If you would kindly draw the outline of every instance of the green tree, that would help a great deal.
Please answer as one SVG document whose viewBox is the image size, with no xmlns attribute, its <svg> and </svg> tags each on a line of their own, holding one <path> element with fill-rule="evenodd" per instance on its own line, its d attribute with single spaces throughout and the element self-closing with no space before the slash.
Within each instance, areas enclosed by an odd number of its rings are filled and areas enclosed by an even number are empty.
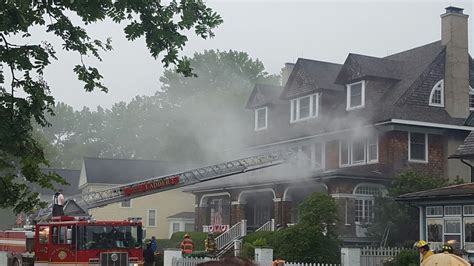
<svg viewBox="0 0 474 266">
<path fill-rule="evenodd" d="M 101 61 L 100 52 L 112 49 L 110 38 L 103 41 L 91 38 L 83 26 L 75 23 L 73 17 L 82 20 L 82 24 L 93 24 L 109 19 L 115 23 L 123 23 L 125 36 L 129 40 L 144 38 L 150 53 L 155 59 L 162 55 L 162 63 L 167 67 L 171 64 L 177 65 L 176 72 L 189 76 L 193 75 L 190 63 L 186 58 L 178 56 L 187 41 L 184 31 L 192 30 L 202 38 L 213 37 L 212 29 L 222 23 L 221 17 L 210 9 L 200 0 L 177 1 L 171 0 L 167 6 L 156 0 L 130 1 L 125 0 L 85 1 L 22 0 L 14 1 L 9 0 L 0 2 L 0 194 L 0 207 L 13 207 L 16 212 L 31 210 L 40 203 L 36 195 L 28 190 L 28 182 L 37 183 L 43 187 L 52 188 L 56 182 L 64 183 L 58 175 L 43 175 L 40 170 L 40 165 L 48 165 L 43 149 L 33 135 L 32 118 L 41 126 L 47 126 L 46 112 L 51 114 L 55 99 L 50 95 L 48 84 L 43 78 L 44 69 L 56 59 L 54 47 L 46 41 L 39 42 L 32 35 L 32 28 L 40 28 L 47 34 L 59 37 L 63 42 L 62 49 L 80 54 L 81 62 L 73 68 L 79 80 L 85 83 L 84 88 L 88 92 L 97 89 L 107 92 L 107 87 L 101 81 L 102 77 L 97 68 L 85 64 L 82 57 L 91 56 Z"/>
<path fill-rule="evenodd" d="M 337 215 L 337 207 L 333 198 L 327 194 L 315 193 L 306 198 L 299 207 L 301 217 L 299 223 L 280 232 L 281 234 L 278 238 L 278 245 L 276 249 L 276 256 L 287 261 L 329 263 L 337 263 L 340 259 L 340 255 L 339 251 L 340 245 L 336 229 Z"/>
<path fill-rule="evenodd" d="M 392 246 L 412 246 L 414 242 L 418 240 L 419 232 L 419 228 L 418 224 L 419 218 L 419 210 L 416 208 L 405 203 L 395 201 L 396 197 L 403 194 L 438 188 L 453 184 L 460 184 L 459 180 L 450 181 L 450 180 L 437 177 L 427 176 L 414 172 L 404 172 L 397 177 L 388 191 L 388 197 L 379 197 L 375 199 L 374 211 L 376 215 L 374 224 L 368 226 L 368 234 L 375 239 L 380 240 L 386 235 L 386 231 L 389 230 L 387 241 L 387 245 Z"/>
</svg>

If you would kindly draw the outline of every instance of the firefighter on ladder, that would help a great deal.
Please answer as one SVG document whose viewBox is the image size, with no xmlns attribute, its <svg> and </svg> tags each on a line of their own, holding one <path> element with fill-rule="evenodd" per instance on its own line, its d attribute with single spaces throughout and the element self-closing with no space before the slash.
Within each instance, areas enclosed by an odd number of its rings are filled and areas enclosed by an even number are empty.
<svg viewBox="0 0 474 266">
<path fill-rule="evenodd" d="M 192 240 L 189 235 L 190 234 L 185 234 L 180 246 L 183 254 L 190 254 L 192 253 L 194 248 L 194 244 Z"/>
<path fill-rule="evenodd" d="M 63 209 L 65 201 L 64 194 L 63 196 L 62 191 L 64 190 L 60 189 L 54 194 L 53 199 L 53 203 L 52 216 L 64 216 L 64 211 Z"/>
</svg>

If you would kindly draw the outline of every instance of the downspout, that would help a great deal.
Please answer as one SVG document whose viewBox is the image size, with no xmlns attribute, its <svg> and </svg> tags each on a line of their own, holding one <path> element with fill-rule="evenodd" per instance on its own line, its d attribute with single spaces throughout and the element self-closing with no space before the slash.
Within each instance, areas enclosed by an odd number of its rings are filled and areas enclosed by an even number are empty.
<svg viewBox="0 0 474 266">
<path fill-rule="evenodd" d="M 460 159 L 461 162 L 466 165 L 470 167 L 470 181 L 472 184 L 474 175 L 474 170 L 473 165 L 472 165 L 464 160 L 465 159 Z"/>
</svg>

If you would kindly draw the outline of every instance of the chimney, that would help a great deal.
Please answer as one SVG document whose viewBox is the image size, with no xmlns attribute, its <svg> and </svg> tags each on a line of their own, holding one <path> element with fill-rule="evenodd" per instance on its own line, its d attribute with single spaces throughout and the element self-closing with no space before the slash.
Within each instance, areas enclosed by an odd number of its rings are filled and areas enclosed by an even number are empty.
<svg viewBox="0 0 474 266">
<path fill-rule="evenodd" d="M 283 87 L 285 86 L 292 71 L 295 65 L 296 64 L 290 63 L 285 63 L 285 65 L 281 70 L 282 80 L 281 84 Z"/>
<path fill-rule="evenodd" d="M 447 111 L 452 117 L 459 118 L 466 118 L 469 114 L 469 65 L 468 42 L 468 15 L 462 13 L 464 9 L 450 6 L 446 8 L 446 13 L 441 15 L 441 44 L 446 47 L 445 76 L 444 82 L 445 102 L 445 107 Z"/>
</svg>

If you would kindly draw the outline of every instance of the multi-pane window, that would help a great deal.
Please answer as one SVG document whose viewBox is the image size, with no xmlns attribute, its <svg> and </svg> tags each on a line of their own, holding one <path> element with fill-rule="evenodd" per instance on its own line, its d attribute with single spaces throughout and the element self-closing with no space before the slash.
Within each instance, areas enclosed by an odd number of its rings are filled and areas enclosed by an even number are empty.
<svg viewBox="0 0 474 266">
<path fill-rule="evenodd" d="M 346 110 L 348 110 L 356 108 L 364 107 L 365 103 L 365 83 L 364 81 L 360 81 L 352 84 L 348 84 L 347 87 L 347 101 Z"/>
<path fill-rule="evenodd" d="M 462 211 L 462 210 L 461 206 L 445 206 L 444 209 L 444 215 L 447 216 L 460 216 Z"/>
<path fill-rule="evenodd" d="M 173 223 L 172 226 L 172 232 L 174 233 L 179 231 L 180 229 L 180 223 Z"/>
<path fill-rule="evenodd" d="M 148 210 L 148 226 L 151 227 L 155 227 L 156 225 L 156 210 L 152 209 Z"/>
<path fill-rule="evenodd" d="M 360 223 L 370 223 L 374 222 L 375 217 L 374 208 L 374 196 L 383 196 L 383 191 L 379 186 L 373 185 L 360 185 L 355 188 L 354 193 L 356 195 L 355 204 L 355 222 Z"/>
<path fill-rule="evenodd" d="M 129 199 L 127 200 L 121 201 L 121 207 L 124 208 L 131 208 L 131 200 Z"/>
<path fill-rule="evenodd" d="M 366 157 L 366 140 L 364 139 L 358 139 L 356 140 L 352 140 L 351 143 L 351 164 L 358 164 L 365 163 Z"/>
<path fill-rule="evenodd" d="M 291 117 L 290 121 L 295 122 L 312 118 L 317 117 L 319 112 L 319 93 L 314 94 L 303 97 L 296 99 L 291 100 Z"/>
<path fill-rule="evenodd" d="M 426 133 L 417 133 L 409 132 L 408 136 L 409 138 L 409 160 L 412 161 L 418 161 L 427 162 L 428 160 L 428 137 Z"/>
<path fill-rule="evenodd" d="M 350 139 L 340 140 L 339 147 L 339 152 L 340 166 L 344 166 L 378 162 L 378 136 L 372 136 L 368 138 Z"/>
<path fill-rule="evenodd" d="M 263 107 L 255 110 L 255 130 L 262 130 L 267 128 L 268 118 L 268 109 L 267 107 Z"/>
<path fill-rule="evenodd" d="M 474 90 L 470 85 L 469 90 L 469 109 L 470 111 L 474 111 Z"/>
<path fill-rule="evenodd" d="M 435 242 L 443 242 L 443 219 L 431 219 L 431 218 L 426 220 L 427 224 L 427 240 L 432 243 Z"/>
<path fill-rule="evenodd" d="M 464 208 L 464 215 L 467 216 L 474 216 L 474 205 L 466 205 L 462 208 Z"/>
<path fill-rule="evenodd" d="M 464 235 L 465 245 L 464 249 L 473 249 L 474 247 L 474 218 L 470 217 L 471 218 L 464 218 L 464 231 L 465 237 Z"/>
<path fill-rule="evenodd" d="M 429 100 L 429 105 L 431 106 L 444 107 L 444 80 L 440 80 L 440 81 L 436 83 L 432 89 Z"/>
<path fill-rule="evenodd" d="M 432 206 L 430 207 L 426 207 L 426 216 L 429 217 L 433 217 L 442 216 L 443 214 L 443 207 L 441 206 Z"/>
<path fill-rule="evenodd" d="M 193 232 L 194 230 L 194 224 L 192 223 L 185 223 L 185 232 Z"/>
<path fill-rule="evenodd" d="M 368 159 L 367 157 L 368 162 L 377 162 L 378 160 L 378 138 L 377 136 L 373 136 L 373 137 L 368 138 L 367 143 L 367 147 Z"/>
<path fill-rule="evenodd" d="M 304 166 L 309 166 L 316 169 L 324 169 L 325 159 L 324 155 L 325 155 L 324 143 L 314 143 L 306 145 L 294 147 L 293 150 L 298 156 L 298 163 Z"/>
</svg>

